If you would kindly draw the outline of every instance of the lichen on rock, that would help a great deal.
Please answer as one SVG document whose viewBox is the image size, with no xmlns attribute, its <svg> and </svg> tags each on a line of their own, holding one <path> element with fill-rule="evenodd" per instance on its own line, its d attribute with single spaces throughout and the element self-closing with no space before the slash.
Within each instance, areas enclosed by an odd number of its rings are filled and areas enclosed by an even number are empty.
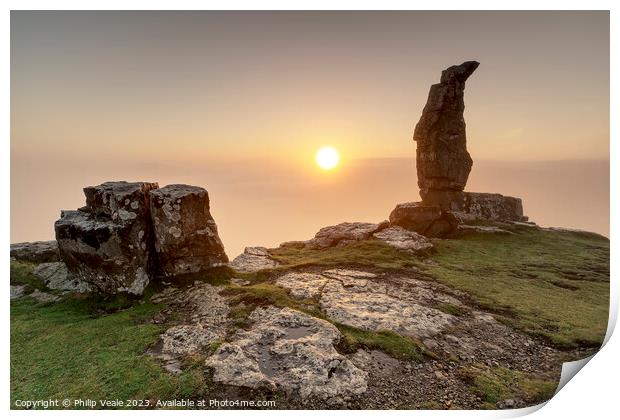
<svg viewBox="0 0 620 420">
<path fill-rule="evenodd" d="M 215 381 L 230 385 L 244 386 L 252 388 L 267 387 L 281 390 L 290 395 L 298 395 L 303 401 L 310 398 L 325 400 L 336 397 L 348 397 L 365 393 L 367 386 L 368 374 L 354 365 L 348 358 L 338 353 L 334 346 L 342 337 L 337 328 L 328 322 L 289 308 L 266 307 L 256 309 L 250 316 L 251 326 L 249 330 L 239 330 L 231 342 L 220 346 L 216 352 L 206 360 L 206 366 L 213 368 L 213 377 Z"/>
</svg>

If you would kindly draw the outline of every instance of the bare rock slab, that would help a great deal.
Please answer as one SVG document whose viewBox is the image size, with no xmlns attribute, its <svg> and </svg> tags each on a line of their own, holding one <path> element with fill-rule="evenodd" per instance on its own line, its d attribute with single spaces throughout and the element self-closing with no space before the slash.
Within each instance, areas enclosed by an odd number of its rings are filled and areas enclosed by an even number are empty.
<svg viewBox="0 0 620 420">
<path fill-rule="evenodd" d="M 174 184 L 150 191 L 150 210 L 155 238 L 155 248 L 161 274 L 165 276 L 172 276 L 191 273 L 197 273 L 227 263 L 228 259 L 222 242 L 218 235 L 217 226 L 210 212 L 210 206 L 208 193 L 204 188 L 180 184 Z"/>
<path fill-rule="evenodd" d="M 10 257 L 17 259 L 15 260 L 26 261 L 36 263 L 55 262 L 59 260 L 57 241 L 53 240 L 51 241 L 40 241 L 16 243 L 10 245 Z"/>
<path fill-rule="evenodd" d="M 76 276 L 69 272 L 65 263 L 62 262 L 40 263 L 34 270 L 33 274 L 41 279 L 49 289 L 64 291 L 73 291 L 81 293 L 91 292 L 92 288 L 89 284 L 82 281 Z"/>
<path fill-rule="evenodd" d="M 430 307 L 436 302 L 443 302 L 459 305 L 459 300 L 431 289 L 422 281 L 411 279 L 393 279 L 389 282 L 381 280 L 376 273 L 347 269 L 335 268 L 320 273 L 298 272 L 288 273 L 276 279 L 276 284 L 288 290 L 291 295 L 298 298 L 319 298 L 321 310 L 328 318 L 339 323 L 370 331 L 388 330 L 404 335 L 416 337 L 430 337 L 436 335 L 455 321 L 455 317 Z"/>
<path fill-rule="evenodd" d="M 324 285 L 329 279 L 323 275 L 312 273 L 300 272 L 302 273 L 290 272 L 276 279 L 276 285 L 287 289 L 293 297 L 303 299 L 308 299 L 319 295 Z"/>
<path fill-rule="evenodd" d="M 267 248 L 263 247 L 246 247 L 243 253 L 236 257 L 229 265 L 230 267 L 239 272 L 247 273 L 256 272 L 263 270 L 272 269 L 279 265 L 271 256 Z"/>
<path fill-rule="evenodd" d="M 206 362 L 206 366 L 213 369 L 215 381 L 226 384 L 253 388 L 266 387 L 282 390 L 288 394 L 298 395 L 303 400 L 313 398 L 322 400 L 359 395 L 367 390 L 368 374 L 354 365 L 348 358 L 338 353 L 333 346 L 342 338 L 338 329 L 328 322 L 288 308 L 257 308 L 249 317 L 253 324 L 249 331 L 242 330 L 237 333 L 232 342 L 223 344 Z"/>
<path fill-rule="evenodd" d="M 324 286 L 320 300 L 321 310 L 331 319 L 340 323 L 361 329 L 372 331 L 388 330 L 404 335 L 416 337 L 429 337 L 438 333 L 453 322 L 454 317 L 437 310 L 406 299 L 398 298 L 388 294 L 387 285 L 370 280 L 364 283 L 348 284 L 342 281 L 330 281 Z"/>
<path fill-rule="evenodd" d="M 151 224 L 149 209 L 149 191 L 158 187 L 156 183 L 119 181 L 121 182 L 107 182 L 98 186 L 84 188 L 87 206 L 75 211 L 62 211 L 60 219 L 55 222 L 56 239 L 58 243 L 60 257 L 70 272 L 102 293 L 111 294 L 125 292 L 140 295 L 149 282 L 154 262 L 152 249 Z"/>
</svg>

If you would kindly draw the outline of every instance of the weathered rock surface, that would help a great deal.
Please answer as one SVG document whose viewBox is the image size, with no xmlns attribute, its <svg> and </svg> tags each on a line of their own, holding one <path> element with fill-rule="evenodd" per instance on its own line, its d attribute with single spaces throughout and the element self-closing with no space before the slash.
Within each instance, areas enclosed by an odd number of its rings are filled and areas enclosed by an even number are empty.
<svg viewBox="0 0 620 420">
<path fill-rule="evenodd" d="M 41 290 L 35 289 L 33 292 L 28 295 L 30 297 L 41 303 L 48 303 L 55 302 L 61 299 L 60 298 L 60 297 L 50 293 L 39 291 Z"/>
<path fill-rule="evenodd" d="M 414 232 L 402 229 L 398 226 L 390 226 L 390 222 L 384 221 L 380 223 L 375 223 L 347 222 L 332 226 L 321 228 L 312 240 L 304 241 L 285 242 L 280 246 L 302 247 L 304 246 L 311 249 L 323 249 L 351 244 L 360 241 L 371 239 L 377 239 L 384 242 L 388 245 L 396 248 L 414 253 L 425 251 L 433 248 L 432 243 L 422 236 Z M 425 226 L 426 227 L 432 223 L 428 222 Z"/>
<path fill-rule="evenodd" d="M 54 262 L 59 260 L 58 251 L 58 246 L 56 240 L 50 241 L 40 241 L 16 243 L 10 245 L 10 257 L 14 258 L 17 260 L 35 263 Z"/>
<path fill-rule="evenodd" d="M 228 262 L 223 244 L 219 237 L 216 224 L 210 213 L 210 208 L 208 192 L 203 188 L 189 185 L 173 184 L 150 191 L 150 210 L 155 237 L 155 247 L 160 273 L 165 276 L 172 276 L 184 274 L 201 272 Z"/>
<path fill-rule="evenodd" d="M 413 231 L 407 230 L 399 226 L 394 225 L 373 234 L 374 237 L 383 241 L 395 248 L 415 253 L 428 251 L 434 248 L 433 244 L 425 237 Z"/>
<path fill-rule="evenodd" d="M 153 303 L 166 303 L 174 310 L 175 316 L 185 318 L 184 323 L 170 328 L 160 336 L 163 345 L 158 350 L 158 356 L 165 355 L 176 356 L 197 353 L 205 347 L 224 337 L 229 323 L 228 314 L 230 309 L 226 299 L 219 294 L 224 288 L 220 286 L 212 286 L 206 283 L 196 282 L 193 286 L 183 289 L 169 287 L 150 298 Z"/>
<path fill-rule="evenodd" d="M 149 282 L 154 263 L 152 247 L 153 242 L 151 222 L 149 214 L 149 191 L 158 187 L 156 183 L 134 182 L 107 182 L 98 186 L 84 188 L 87 205 L 76 211 L 63 211 L 59 220 L 55 222 L 56 239 L 58 243 L 60 257 L 70 271 L 81 280 L 92 285 L 100 292 L 113 294 L 120 292 L 127 292 L 140 295 Z"/>
<path fill-rule="evenodd" d="M 21 285 L 10 285 L 10 300 L 18 299 L 19 298 L 25 295 L 25 286 Z"/>
<path fill-rule="evenodd" d="M 62 262 L 40 263 L 34 270 L 33 274 L 41 279 L 49 289 L 64 291 L 73 291 L 81 293 L 89 292 L 93 289 L 89 284 L 82 281 L 76 276 L 69 272 L 65 263 Z"/>
<path fill-rule="evenodd" d="M 276 284 L 288 290 L 292 296 L 299 298 L 310 298 L 319 297 L 321 309 L 329 319 L 343 324 L 370 331 L 390 330 L 406 336 L 426 337 L 435 335 L 454 322 L 455 318 L 431 307 L 438 302 L 448 303 L 459 306 L 460 302 L 456 298 L 434 290 L 425 282 L 418 280 L 401 278 L 383 281 L 374 273 L 340 268 L 327 270 L 320 273 L 300 272 L 288 273 L 276 279 Z"/>
<path fill-rule="evenodd" d="M 320 294 L 323 287 L 328 280 L 328 278 L 319 274 L 311 273 L 300 273 L 290 272 L 276 279 L 276 285 L 288 289 L 291 295 L 295 297 L 295 298 L 306 299 L 312 298 Z"/>
<path fill-rule="evenodd" d="M 338 353 L 334 346 L 342 337 L 337 328 L 328 322 L 288 308 L 257 308 L 251 315 L 249 320 L 254 323 L 249 330 L 238 330 L 232 342 L 224 344 L 206 361 L 206 365 L 214 370 L 214 381 L 222 383 L 253 388 L 265 387 L 281 389 L 288 394 L 298 395 L 302 400 L 310 399 L 327 400 L 338 398 L 344 398 L 365 393 L 367 386 L 368 374 L 354 365 L 348 358 Z"/>
<path fill-rule="evenodd" d="M 428 337 L 438 333 L 453 322 L 454 317 L 432 308 L 421 305 L 413 300 L 403 299 L 404 296 L 393 296 L 389 293 L 387 284 L 367 279 L 351 278 L 356 281 L 329 281 L 323 288 L 320 300 L 321 309 L 330 319 L 343 324 L 370 331 L 390 330 L 403 335 L 418 337 Z"/>
<path fill-rule="evenodd" d="M 467 61 L 460 65 L 450 67 L 442 72 L 440 83 L 431 86 L 427 102 L 423 110 L 422 115 L 415 128 L 413 138 L 417 143 L 417 172 L 421 198 L 425 200 L 430 191 L 462 191 L 466 184 L 473 162 L 466 148 L 466 129 L 463 113 L 465 108 L 464 101 L 465 82 L 480 64 L 475 61 Z"/>
<path fill-rule="evenodd" d="M 407 203 L 398 204 L 389 216 L 390 224 L 398 226 L 408 230 L 416 232 L 427 237 L 440 237 L 448 235 L 454 232 L 458 226 L 458 221 L 455 216 L 448 211 L 442 209 L 438 206 L 425 205 L 423 202 L 411 202 Z"/>
<path fill-rule="evenodd" d="M 520 222 L 529 220 L 523 214 L 522 201 L 520 198 L 505 196 L 495 193 L 477 193 L 465 192 L 457 210 L 458 212 L 463 213 L 477 220 L 504 221 L 515 221 Z"/>
<path fill-rule="evenodd" d="M 204 327 L 200 324 L 195 325 L 180 325 L 169 328 L 161 337 L 163 343 L 162 352 L 167 354 L 180 355 L 197 353 L 205 347 L 222 337 L 210 329 Z"/>
<path fill-rule="evenodd" d="M 246 247 L 243 254 L 241 254 L 234 259 L 229 265 L 232 268 L 239 272 L 249 273 L 250 272 L 256 272 L 262 270 L 275 268 L 278 264 L 277 261 L 273 260 L 267 248 L 261 247 Z"/>
<path fill-rule="evenodd" d="M 336 246 L 341 246 L 355 242 L 371 238 L 374 233 L 387 226 L 387 222 L 383 222 L 378 224 L 372 223 L 350 222 L 345 222 L 337 225 L 324 227 L 318 231 L 314 238 L 306 242 L 306 246 L 313 249 L 323 249 Z"/>
</svg>

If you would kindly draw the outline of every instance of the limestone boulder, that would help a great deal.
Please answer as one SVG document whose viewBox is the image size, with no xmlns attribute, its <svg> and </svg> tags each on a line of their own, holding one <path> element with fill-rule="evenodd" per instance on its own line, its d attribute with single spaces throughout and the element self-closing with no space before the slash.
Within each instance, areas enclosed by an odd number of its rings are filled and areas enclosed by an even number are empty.
<svg viewBox="0 0 620 420">
<path fill-rule="evenodd" d="M 106 183 L 84 189 L 87 205 L 78 210 L 61 212 L 61 218 L 54 223 L 60 258 L 66 265 L 68 270 L 80 280 L 91 285 L 99 292 L 109 294 L 124 292 L 140 295 L 149 282 L 154 265 L 152 230 L 149 208 L 149 191 L 158 187 L 156 183 L 119 181 Z"/>
<path fill-rule="evenodd" d="M 164 276 L 173 276 L 192 273 L 197 273 L 227 263 L 228 259 L 222 242 L 218 235 L 217 226 L 210 212 L 210 206 L 208 192 L 204 188 L 180 184 L 174 184 L 157 189 L 150 190 L 150 210 L 155 240 L 155 247 L 158 263 L 159 273 Z"/>
<path fill-rule="evenodd" d="M 271 269 L 276 267 L 280 264 L 271 257 L 268 249 L 264 247 L 246 247 L 243 253 L 238 256 L 230 263 L 230 267 L 239 272 L 248 273 Z"/>
<path fill-rule="evenodd" d="M 15 258 L 16 260 L 32 262 L 36 264 L 50 262 L 55 262 L 59 260 L 58 250 L 58 246 L 55 240 L 49 241 L 40 241 L 16 243 L 10 245 L 10 257 Z"/>
</svg>

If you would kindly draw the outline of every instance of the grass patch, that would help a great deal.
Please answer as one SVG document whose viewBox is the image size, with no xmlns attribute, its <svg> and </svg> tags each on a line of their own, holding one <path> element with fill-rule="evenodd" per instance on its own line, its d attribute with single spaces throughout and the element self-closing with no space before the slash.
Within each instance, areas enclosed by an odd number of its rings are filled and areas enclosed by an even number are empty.
<svg viewBox="0 0 620 420">
<path fill-rule="evenodd" d="M 405 337 L 391 331 L 378 331 L 376 332 L 366 331 L 342 324 L 334 323 L 343 335 L 343 338 L 339 344 L 339 349 L 346 353 L 351 353 L 360 348 L 380 350 L 396 358 L 403 360 L 421 361 L 424 356 L 435 357 L 435 355 L 425 349 L 418 341 L 408 337 Z"/>
<path fill-rule="evenodd" d="M 531 376 L 523 372 L 512 370 L 502 367 L 496 367 L 488 369 L 481 366 L 471 366 L 461 369 L 458 373 L 461 379 L 470 384 L 472 391 L 481 397 L 486 404 L 495 404 L 503 400 L 508 399 L 521 398 L 529 403 L 536 404 L 550 399 L 553 395 L 557 387 L 557 382 Z"/>
<path fill-rule="evenodd" d="M 25 286 L 24 290 L 26 294 L 32 293 L 36 289 L 43 291 L 47 291 L 48 289 L 43 281 L 33 274 L 36 265 L 29 262 L 15 261 L 11 261 L 10 266 L 10 285 L 21 285 Z"/>
<path fill-rule="evenodd" d="M 317 300 L 305 299 L 297 299 L 290 296 L 286 290 L 278 286 L 268 283 L 259 283 L 246 286 L 241 286 L 231 285 L 221 293 L 229 298 L 229 303 L 231 307 L 228 317 L 232 320 L 232 327 L 231 332 L 239 328 L 246 328 L 248 324 L 247 320 L 251 313 L 259 306 L 275 306 L 281 308 L 287 307 L 301 311 L 320 318 L 325 318 L 320 311 Z"/>
<path fill-rule="evenodd" d="M 464 315 L 468 313 L 467 312 L 464 308 L 448 303 L 443 302 L 436 305 L 435 308 L 447 314 L 459 317 Z"/>
<path fill-rule="evenodd" d="M 372 266 L 383 269 L 403 269 L 418 266 L 419 259 L 406 252 L 397 250 L 381 241 L 373 240 L 360 241 L 344 246 L 325 249 L 308 249 L 301 246 L 288 246 L 271 249 L 272 258 L 288 268 L 292 268 L 309 265 L 329 266 L 350 264 Z"/>
<path fill-rule="evenodd" d="M 68 298 L 53 305 L 41 306 L 28 299 L 21 299 L 11 302 L 10 346 L 11 400 L 78 399 L 157 399 L 188 398 L 201 396 L 205 391 L 205 381 L 202 366 L 191 367 L 179 375 L 168 374 L 155 360 L 144 354 L 146 348 L 157 341 L 162 328 L 145 322 L 159 310 L 161 306 L 148 303 L 135 303 L 131 308 L 102 316 L 93 311 L 93 300 Z"/>
<path fill-rule="evenodd" d="M 609 300 L 609 241 L 602 236 L 583 233 L 541 231 L 525 227 L 512 235 L 471 234 L 462 238 L 435 241 L 437 252 L 433 257 L 435 263 L 427 265 L 427 271 L 439 281 L 449 286 L 469 293 L 482 307 L 503 315 L 500 319 L 530 334 L 545 337 L 558 347 L 599 346 L 606 332 Z"/>
<path fill-rule="evenodd" d="M 237 305 L 242 303 L 246 305 L 263 306 L 271 305 L 282 308 L 285 307 L 290 307 L 295 309 L 304 308 L 308 306 L 314 307 L 317 302 L 307 299 L 296 299 L 291 297 L 285 289 L 275 285 L 267 283 L 260 283 L 246 286 L 241 286 L 231 285 L 221 293 L 230 297 L 230 305 Z"/>
</svg>

